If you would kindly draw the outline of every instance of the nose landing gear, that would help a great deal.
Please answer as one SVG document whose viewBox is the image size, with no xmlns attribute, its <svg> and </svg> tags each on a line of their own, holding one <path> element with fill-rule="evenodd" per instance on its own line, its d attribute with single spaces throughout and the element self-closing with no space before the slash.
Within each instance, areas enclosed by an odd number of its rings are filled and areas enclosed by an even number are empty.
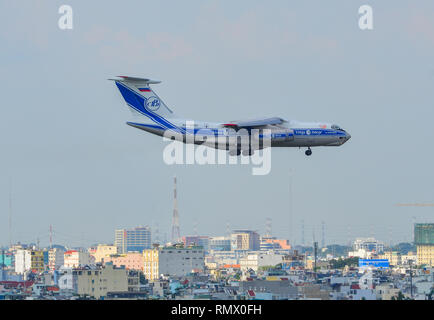
<svg viewBox="0 0 434 320">
<path fill-rule="evenodd" d="M 308 156 L 312 155 L 312 151 L 309 146 L 308 148 L 305 152 L 305 155 Z"/>
</svg>

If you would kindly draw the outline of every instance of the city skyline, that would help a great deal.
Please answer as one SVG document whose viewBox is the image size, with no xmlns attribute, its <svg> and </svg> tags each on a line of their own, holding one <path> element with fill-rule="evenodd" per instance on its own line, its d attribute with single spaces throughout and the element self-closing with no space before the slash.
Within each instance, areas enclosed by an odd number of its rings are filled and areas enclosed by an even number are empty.
<svg viewBox="0 0 434 320">
<path fill-rule="evenodd" d="M 33 239 L 28 237 L 29 241 L 22 241 L 18 240 L 13 242 L 12 245 L 21 244 L 33 244 L 37 245 L 39 242 L 39 247 L 50 248 L 50 235 L 52 240 L 52 245 L 60 245 L 73 248 L 94 246 L 98 244 L 115 244 L 115 235 L 107 239 L 93 239 L 86 235 L 74 235 L 56 231 L 52 225 L 51 234 L 49 228 L 46 234 L 41 234 Z M 393 246 L 402 243 L 413 243 L 414 239 L 407 237 L 397 241 L 390 241 L 390 236 L 385 238 L 378 237 L 375 232 L 372 233 L 372 226 L 368 226 L 358 229 L 369 231 L 366 233 L 360 232 L 348 237 L 342 236 L 342 241 L 329 241 L 325 234 L 325 246 L 334 245 L 340 245 L 349 246 L 356 239 L 362 239 L 373 238 L 385 244 L 385 246 Z M 163 244 L 170 243 L 170 230 L 161 234 L 161 228 L 155 228 L 149 225 L 142 224 L 134 226 L 125 226 L 114 229 L 113 234 L 116 230 L 142 228 L 149 228 L 151 233 L 151 242 Z M 322 239 L 321 229 L 322 223 L 316 228 L 316 233 L 309 237 L 305 235 L 303 245 L 303 239 L 301 235 L 294 237 L 297 241 L 289 244 L 292 246 L 300 246 L 309 247 L 313 246 L 314 241 L 321 243 Z M 257 232 L 262 237 L 266 237 L 270 236 L 279 239 L 289 239 L 289 237 L 285 237 L 278 234 L 271 233 L 269 236 L 266 231 L 266 223 L 264 223 L 263 231 L 258 228 L 236 227 L 230 229 L 231 233 L 237 230 L 251 230 Z M 227 229 L 210 234 L 198 232 L 185 233 L 181 233 L 181 238 L 187 236 L 226 237 Z M 352 233 L 358 228 L 346 228 L 343 233 Z M 312 229 L 308 226 L 304 225 L 304 231 L 308 234 Z M 7 248 L 9 244 L 0 244 L 0 247 Z M 414 226 L 412 224 L 410 234 L 413 237 L 413 230 Z M 383 231 L 390 235 L 390 228 Z M 426 221 L 417 223 L 428 223 Z M 159 231 L 156 235 L 155 230 Z"/>
</svg>

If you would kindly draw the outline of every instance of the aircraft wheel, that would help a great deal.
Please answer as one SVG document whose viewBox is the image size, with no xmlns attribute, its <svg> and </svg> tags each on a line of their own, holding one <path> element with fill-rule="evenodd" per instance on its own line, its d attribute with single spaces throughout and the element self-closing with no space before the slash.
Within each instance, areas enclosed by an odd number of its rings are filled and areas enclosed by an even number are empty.
<svg viewBox="0 0 434 320">
<path fill-rule="evenodd" d="M 309 149 L 305 151 L 305 155 L 308 156 L 312 155 L 312 151 L 309 147 Z"/>
<path fill-rule="evenodd" d="M 242 151 L 239 149 L 235 150 L 230 150 L 229 153 L 230 156 L 240 156 Z"/>
<path fill-rule="evenodd" d="M 243 156 L 250 156 L 254 154 L 254 150 L 252 149 L 248 149 L 250 150 L 243 150 L 242 153 Z"/>
</svg>

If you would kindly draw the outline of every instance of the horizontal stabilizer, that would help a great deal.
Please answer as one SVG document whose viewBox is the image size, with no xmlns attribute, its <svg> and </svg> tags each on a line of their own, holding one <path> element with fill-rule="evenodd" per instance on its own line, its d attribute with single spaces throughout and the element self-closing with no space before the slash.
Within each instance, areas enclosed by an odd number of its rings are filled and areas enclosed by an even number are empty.
<svg viewBox="0 0 434 320">
<path fill-rule="evenodd" d="M 125 82 L 128 82 L 138 84 L 156 84 L 161 83 L 161 81 L 148 79 L 146 78 L 131 77 L 127 76 L 119 76 L 117 77 L 121 79 L 107 79 L 109 80 Z"/>
</svg>

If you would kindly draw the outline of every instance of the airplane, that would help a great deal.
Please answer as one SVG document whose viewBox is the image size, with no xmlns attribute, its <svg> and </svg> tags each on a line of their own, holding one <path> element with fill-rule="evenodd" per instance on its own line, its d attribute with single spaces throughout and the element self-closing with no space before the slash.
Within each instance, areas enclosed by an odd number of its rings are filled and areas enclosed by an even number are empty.
<svg viewBox="0 0 434 320">
<path fill-rule="evenodd" d="M 217 122 L 193 121 L 176 115 L 149 86 L 162 82 L 145 78 L 118 76 L 117 79 L 108 79 L 114 81 L 128 107 L 132 110 L 133 114 L 138 115 L 139 120 L 126 122 L 131 126 L 159 136 L 165 136 L 165 132 L 170 131 L 173 140 L 179 138 L 185 143 L 203 144 L 209 147 L 228 150 L 230 156 L 248 156 L 253 155 L 255 151 L 268 147 L 290 147 L 307 148 L 305 152 L 306 156 L 312 155 L 311 147 L 326 146 L 341 146 L 352 137 L 349 133 L 336 124 L 311 122 L 301 122 L 294 120 L 289 121 L 279 117 L 260 118 L 248 120 Z M 271 141 L 268 146 L 260 143 L 256 144 L 252 143 L 254 137 L 261 142 L 265 137 L 269 137 Z M 240 136 L 253 139 L 246 143 L 240 141 Z M 216 143 L 218 138 L 227 137 L 226 143 Z M 229 138 L 234 136 L 238 138 L 230 140 Z"/>
</svg>

